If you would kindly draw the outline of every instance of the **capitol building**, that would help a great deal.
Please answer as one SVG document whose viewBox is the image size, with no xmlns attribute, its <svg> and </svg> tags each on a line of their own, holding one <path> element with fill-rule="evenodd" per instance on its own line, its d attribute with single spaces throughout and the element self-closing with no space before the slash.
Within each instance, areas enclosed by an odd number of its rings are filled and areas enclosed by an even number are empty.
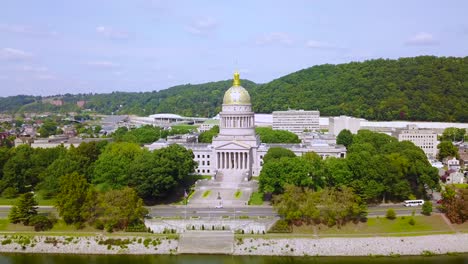
<svg viewBox="0 0 468 264">
<path fill-rule="evenodd" d="M 194 154 L 194 158 L 198 165 L 196 172 L 203 175 L 211 175 L 217 180 L 229 186 L 234 186 L 242 182 L 247 181 L 253 176 L 259 176 L 263 163 L 263 158 L 270 147 L 281 147 L 292 150 L 296 155 L 300 156 L 308 152 L 315 152 L 323 158 L 330 157 L 344 158 L 346 154 L 346 149 L 344 146 L 331 144 L 325 142 L 297 144 L 266 144 L 261 142 L 259 137 L 255 132 L 255 117 L 252 108 L 251 99 L 247 90 L 241 86 L 239 72 L 234 74 L 233 86 L 226 91 L 223 99 L 222 110 L 220 113 L 219 134 L 213 140 L 211 144 L 201 143 L 177 143 L 188 149 L 192 150 Z M 166 146 L 170 143 L 164 142 L 156 142 L 146 147 L 151 150 L 161 148 Z"/>
</svg>

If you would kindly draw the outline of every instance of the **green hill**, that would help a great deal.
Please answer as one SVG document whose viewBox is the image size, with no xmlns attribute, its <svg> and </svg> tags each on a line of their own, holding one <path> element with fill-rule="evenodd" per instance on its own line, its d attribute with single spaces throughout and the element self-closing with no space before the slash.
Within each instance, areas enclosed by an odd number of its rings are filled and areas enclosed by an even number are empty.
<svg viewBox="0 0 468 264">
<path fill-rule="evenodd" d="M 397 60 L 381 59 L 334 65 L 329 64 L 311 67 L 285 76 L 265 84 L 259 84 L 243 79 L 242 84 L 251 94 L 254 112 L 269 113 L 275 110 L 298 109 L 319 110 L 323 116 L 348 115 L 374 120 L 404 120 L 468 122 L 468 57 L 461 58 L 449 57 L 422 56 L 411 58 L 402 58 Z M 64 95 L 65 107 L 79 100 L 87 100 L 86 107 L 101 113 L 149 115 L 156 113 L 167 112 L 190 116 L 214 116 L 220 111 L 223 94 L 233 84 L 230 80 L 195 85 L 189 84 L 176 86 L 156 92 L 125 93 Z M 41 97 L 23 96 L 0 98 L 0 112 L 14 112 L 29 109 L 41 110 L 36 103 Z M 28 104 L 33 104 L 28 107 L 21 107 Z"/>
<path fill-rule="evenodd" d="M 287 75 L 264 85 L 259 86 L 252 93 L 254 108 L 257 112 L 268 112 L 290 108 L 318 109 L 323 116 L 344 114 L 374 120 L 418 120 L 468 122 L 468 57 L 460 58 L 450 58 L 426 56 L 411 58 L 403 58 L 396 60 L 381 59 L 336 65 L 324 65 L 316 66 Z"/>
</svg>

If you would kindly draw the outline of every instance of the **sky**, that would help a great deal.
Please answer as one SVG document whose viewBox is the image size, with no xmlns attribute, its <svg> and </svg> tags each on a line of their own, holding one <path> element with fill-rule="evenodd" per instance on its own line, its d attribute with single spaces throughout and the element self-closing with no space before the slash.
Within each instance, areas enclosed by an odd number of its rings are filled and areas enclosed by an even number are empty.
<svg viewBox="0 0 468 264">
<path fill-rule="evenodd" d="M 140 92 L 166 89 L 175 85 L 191 83 L 193 84 L 230 79 L 235 70 L 239 71 L 242 79 L 248 79 L 258 83 L 265 83 L 290 73 L 316 65 L 345 63 L 380 58 L 396 58 L 423 55 L 450 56 L 468 56 L 468 1 L 396 0 L 386 1 L 362 0 L 291 0 L 287 1 L 273 0 L 218 1 L 212 0 L 182 1 L 170 0 L 4 0 L 0 6 L 0 97 L 22 94 L 46 96 L 69 93 L 108 93 L 114 91 Z"/>
</svg>

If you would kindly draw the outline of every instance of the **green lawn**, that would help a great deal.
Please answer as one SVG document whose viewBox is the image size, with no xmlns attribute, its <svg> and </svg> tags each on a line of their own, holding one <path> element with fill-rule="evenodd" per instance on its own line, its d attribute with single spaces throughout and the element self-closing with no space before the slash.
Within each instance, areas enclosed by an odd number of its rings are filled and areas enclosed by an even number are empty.
<svg viewBox="0 0 468 264">
<path fill-rule="evenodd" d="M 414 216 L 415 225 L 410 225 L 409 222 L 410 216 L 400 217 L 394 220 L 390 220 L 385 218 L 369 218 L 367 222 L 363 223 L 362 222 L 357 224 L 349 223 L 340 228 L 335 227 L 328 227 L 324 225 L 310 226 L 305 225 L 293 228 L 293 233 L 316 234 L 320 236 L 358 235 L 382 235 L 386 234 L 391 235 L 412 235 L 436 233 L 449 233 L 453 232 L 450 228 L 444 221 L 440 215 L 433 215 L 431 216 Z"/>
<path fill-rule="evenodd" d="M 468 184 L 453 184 L 456 188 L 463 189 L 468 188 Z"/>
<path fill-rule="evenodd" d="M 41 194 L 37 194 L 35 197 L 39 205 L 44 206 L 53 206 L 55 201 L 54 199 L 44 199 Z M 10 199 L 0 197 L 0 205 L 14 205 L 16 202 L 18 198 Z"/>
<path fill-rule="evenodd" d="M 198 126 L 194 125 L 172 125 L 174 126 L 170 126 L 174 129 L 189 130 L 194 130 L 198 128 Z"/>
<path fill-rule="evenodd" d="M 459 232 L 468 233 L 468 221 L 464 222 L 466 223 L 460 224 L 452 224 L 452 225 L 455 229 L 456 230 Z"/>
<path fill-rule="evenodd" d="M 259 192 L 253 192 L 249 200 L 248 204 L 251 205 L 263 205 L 263 198 L 264 194 Z"/>
</svg>

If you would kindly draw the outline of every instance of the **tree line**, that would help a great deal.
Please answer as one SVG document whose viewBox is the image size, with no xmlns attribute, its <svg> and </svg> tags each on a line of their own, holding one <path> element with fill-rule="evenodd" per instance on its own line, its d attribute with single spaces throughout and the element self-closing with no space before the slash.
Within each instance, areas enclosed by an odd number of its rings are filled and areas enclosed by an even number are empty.
<svg viewBox="0 0 468 264">
<path fill-rule="evenodd" d="M 398 142 L 395 138 L 384 134 L 361 129 L 355 136 L 347 130 L 343 130 L 338 136 L 337 141 L 347 147 L 347 156 L 343 158 L 330 157 L 324 160 L 318 155 L 312 152 L 297 157 L 291 150 L 278 147 L 270 148 L 263 159 L 264 164 L 259 177 L 259 190 L 267 196 L 273 195 L 273 204 L 288 222 L 322 223 L 329 225 L 341 225 L 349 221 L 359 221 L 365 217 L 366 204 L 392 201 L 397 202 L 407 199 L 428 198 L 428 191 L 432 189 L 439 189 L 439 178 L 437 170 L 431 166 L 422 150 L 409 141 Z"/>
<path fill-rule="evenodd" d="M 242 80 L 242 84 L 249 92 L 252 98 L 254 112 L 269 113 L 276 110 L 298 109 L 319 110 L 323 116 L 349 115 L 374 120 L 402 120 L 468 122 L 468 96 L 465 92 L 468 88 L 468 57 L 448 57 L 421 56 L 412 58 L 388 59 L 378 59 L 334 65 L 328 64 L 315 66 L 292 73 L 265 84 L 257 84 L 247 80 Z M 212 117 L 220 111 L 224 92 L 233 84 L 230 80 L 195 85 L 189 84 L 176 86 L 160 91 L 133 93 L 115 92 L 108 94 L 96 94 L 62 95 L 66 106 L 81 100 L 87 101 L 86 108 L 105 114 L 133 114 L 146 116 L 155 113 L 169 112 L 187 116 L 197 116 Z M 53 111 L 55 106 L 40 101 L 42 97 L 24 96 L 0 98 L 0 112 Z"/>
<path fill-rule="evenodd" d="M 152 151 L 142 148 L 137 143 L 123 142 L 109 143 L 105 141 L 98 142 L 82 143 L 76 147 L 72 146 L 68 149 L 61 146 L 46 149 L 38 148 L 31 148 L 28 144 L 9 149 L 5 147 L 0 148 L 0 193 L 7 198 L 15 198 L 20 194 L 27 193 L 33 190 L 45 198 L 57 197 L 61 187 L 61 179 L 66 176 L 75 173 L 83 177 L 88 184 L 98 191 L 104 191 L 120 189 L 127 187 L 133 188 L 139 197 L 149 202 L 156 202 L 166 198 L 170 194 L 183 194 L 183 188 L 190 185 L 196 164 L 193 160 L 193 152 L 178 145 L 172 145 L 163 149 Z"/>
</svg>

